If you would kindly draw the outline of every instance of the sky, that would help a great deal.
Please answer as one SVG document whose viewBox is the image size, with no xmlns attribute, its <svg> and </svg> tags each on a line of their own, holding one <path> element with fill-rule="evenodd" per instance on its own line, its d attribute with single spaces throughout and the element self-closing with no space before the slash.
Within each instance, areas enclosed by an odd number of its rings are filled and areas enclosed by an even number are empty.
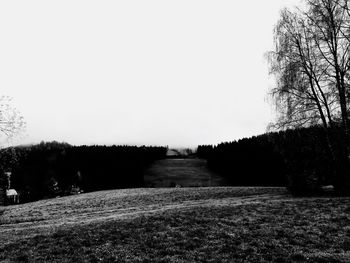
<svg viewBox="0 0 350 263">
<path fill-rule="evenodd" d="M 56 140 L 78 145 L 83 144 L 165 145 L 171 147 L 193 147 L 203 144 L 216 144 L 264 133 L 269 122 L 275 120 L 274 108 L 267 95 L 270 88 L 275 85 L 273 77 L 268 75 L 268 64 L 263 54 L 273 49 L 273 28 L 278 19 L 281 8 L 298 5 L 300 0 L 255 0 L 247 1 L 225 0 L 123 0 L 67 0 L 55 1 L 21 0 L 16 1 L 0 1 L 0 94 L 13 97 L 12 105 L 20 111 L 26 122 L 26 131 L 12 143 L 25 144 Z"/>
</svg>

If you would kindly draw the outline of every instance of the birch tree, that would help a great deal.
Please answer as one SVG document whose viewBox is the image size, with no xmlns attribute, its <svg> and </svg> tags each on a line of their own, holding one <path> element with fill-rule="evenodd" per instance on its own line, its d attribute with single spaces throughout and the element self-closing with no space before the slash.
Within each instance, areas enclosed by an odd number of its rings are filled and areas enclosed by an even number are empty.
<svg viewBox="0 0 350 263">
<path fill-rule="evenodd" d="M 278 129 L 285 128 L 305 127 L 318 124 L 325 128 L 327 140 L 327 146 L 337 168 L 337 184 L 342 192 L 350 192 L 350 164 L 349 160 L 350 130 L 349 122 L 350 44 L 350 11 L 348 7 L 348 0 L 305 0 L 306 8 L 292 11 L 285 9 L 281 12 L 281 16 L 275 28 L 275 50 L 269 53 L 270 72 L 276 76 L 277 86 L 271 90 L 271 96 L 276 104 L 279 115 L 274 127 Z M 340 123 L 342 133 L 340 142 L 331 136 L 331 129 L 336 124 Z M 340 154 L 335 157 L 331 154 L 333 145 L 337 145 Z"/>
<path fill-rule="evenodd" d="M 277 82 L 277 86 L 271 90 L 271 95 L 276 105 L 279 115 L 278 120 L 274 127 L 278 129 L 302 127 L 319 124 L 323 125 L 325 128 L 333 126 L 333 112 L 337 109 L 336 99 L 333 91 L 327 80 L 327 75 L 328 65 L 323 62 L 317 49 L 315 49 L 315 43 L 312 32 L 308 28 L 309 20 L 301 14 L 284 9 L 281 13 L 281 17 L 275 28 L 275 50 L 269 53 L 270 72 L 276 76 Z"/>
<path fill-rule="evenodd" d="M 349 138 L 349 103 L 347 93 L 348 95 L 349 83 L 349 76 L 348 72 L 350 68 L 350 33 L 349 28 L 350 18 L 346 8 L 348 0 L 306 0 L 308 8 L 303 14 L 308 18 L 310 31 L 311 31 L 315 47 L 320 55 L 320 58 L 327 67 L 327 72 L 326 70 L 328 84 L 333 87 L 333 91 L 337 97 L 337 103 L 339 107 L 339 113 L 344 133 L 345 138 Z"/>
</svg>

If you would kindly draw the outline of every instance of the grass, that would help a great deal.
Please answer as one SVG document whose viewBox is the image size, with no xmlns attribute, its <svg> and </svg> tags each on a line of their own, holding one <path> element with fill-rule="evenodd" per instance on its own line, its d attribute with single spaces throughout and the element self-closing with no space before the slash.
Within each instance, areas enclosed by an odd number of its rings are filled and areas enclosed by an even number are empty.
<svg viewBox="0 0 350 263">
<path fill-rule="evenodd" d="M 76 197 L 62 198 L 6 208 L 2 216 L 5 221 L 0 226 L 0 232 L 8 239 L 0 245 L 0 261 L 5 262 L 350 262 L 350 215 L 349 198 L 292 198 L 281 188 L 187 188 L 185 189 L 147 189 L 106 191 L 81 195 Z M 16 220 L 22 213 L 24 217 L 20 224 L 15 224 Z M 101 197 L 107 198 L 102 202 Z"/>
<path fill-rule="evenodd" d="M 199 187 L 218 186 L 227 185 L 224 178 L 216 174 L 208 169 L 206 160 L 202 159 L 184 158 L 186 159 L 176 158 L 170 158 L 168 159 L 158 160 L 146 171 L 144 180 L 147 187 L 168 187 L 175 184 L 178 184 L 185 187 Z"/>
</svg>

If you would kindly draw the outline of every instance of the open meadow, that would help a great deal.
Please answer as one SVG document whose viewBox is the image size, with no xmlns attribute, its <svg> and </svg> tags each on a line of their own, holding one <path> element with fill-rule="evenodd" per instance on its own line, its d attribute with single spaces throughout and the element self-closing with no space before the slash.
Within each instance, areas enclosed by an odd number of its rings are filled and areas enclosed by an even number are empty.
<svg viewBox="0 0 350 263">
<path fill-rule="evenodd" d="M 216 187 L 206 188 L 131 189 L 95 192 L 0 208 L 0 231 L 2 241 L 0 245 L 0 262 L 7 262 L 350 262 L 350 199 L 330 197 L 293 198 L 282 188 Z"/>
<path fill-rule="evenodd" d="M 146 187 L 156 187 L 156 188 L 173 186 L 177 185 L 181 185 L 183 187 L 222 186 L 227 185 L 225 179 L 208 168 L 207 164 L 207 160 L 203 159 L 193 158 L 165 158 L 167 159 L 156 160 L 145 172 L 144 181 Z"/>
</svg>

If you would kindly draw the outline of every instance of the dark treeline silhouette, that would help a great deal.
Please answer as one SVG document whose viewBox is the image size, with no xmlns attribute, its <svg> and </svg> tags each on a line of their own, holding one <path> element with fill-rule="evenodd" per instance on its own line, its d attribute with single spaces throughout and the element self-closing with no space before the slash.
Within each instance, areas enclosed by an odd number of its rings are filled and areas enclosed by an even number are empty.
<svg viewBox="0 0 350 263">
<path fill-rule="evenodd" d="M 198 157 L 207 159 L 209 168 L 226 178 L 228 184 L 238 186 L 281 186 L 285 185 L 285 180 L 284 171 L 285 167 L 282 157 L 274 149 L 273 145 L 270 141 L 268 136 L 263 135 L 255 137 L 242 139 L 237 141 L 222 143 L 216 146 L 205 145 L 198 147 L 197 152 Z"/>
<path fill-rule="evenodd" d="M 0 151 L 0 172 L 11 171 L 11 187 L 16 189 L 21 194 L 21 202 L 36 200 L 43 198 L 69 194 L 73 192 L 82 190 L 86 192 L 100 190 L 121 188 L 142 187 L 144 183 L 143 178 L 143 170 L 155 160 L 166 158 L 167 147 L 105 146 L 72 146 L 66 143 L 50 142 L 36 145 L 5 148 Z"/>
<path fill-rule="evenodd" d="M 323 185 L 337 185 L 337 178 L 334 173 L 334 162 L 332 162 L 331 154 L 328 149 L 325 133 L 322 127 L 315 126 L 315 127 L 306 128 L 269 133 L 249 138 L 245 138 L 237 141 L 222 143 L 216 146 L 206 145 L 202 145 L 198 147 L 197 152 L 198 157 L 208 159 L 208 165 L 211 169 L 225 177 L 230 185 L 271 186 L 287 186 L 294 194 L 313 194 L 319 191 Z M 337 136 L 341 136 L 341 131 L 338 127 L 333 130 L 333 141 L 342 141 L 337 139 Z M 338 149 L 344 148 L 333 145 L 333 154 L 336 158 L 341 155 Z"/>
</svg>

